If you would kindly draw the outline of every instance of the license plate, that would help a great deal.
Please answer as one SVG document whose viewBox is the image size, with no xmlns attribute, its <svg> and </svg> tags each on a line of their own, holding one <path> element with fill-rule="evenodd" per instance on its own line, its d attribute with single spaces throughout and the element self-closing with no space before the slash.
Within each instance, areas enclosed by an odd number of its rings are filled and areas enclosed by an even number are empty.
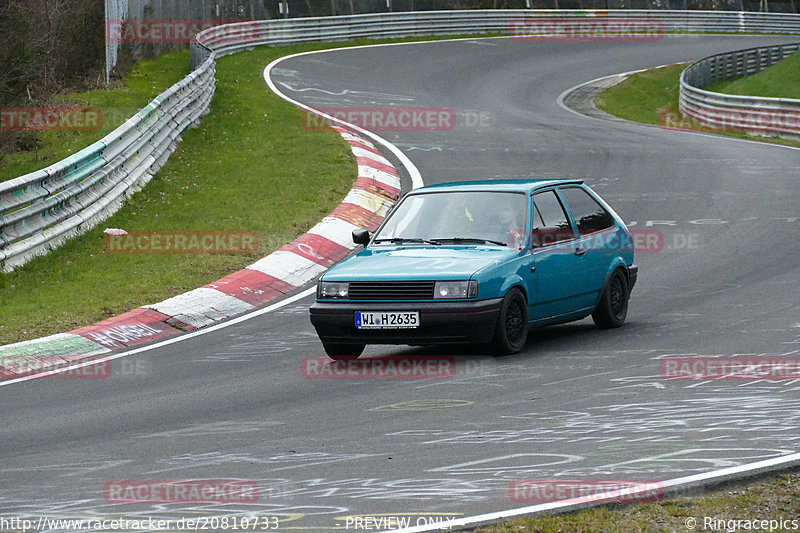
<svg viewBox="0 0 800 533">
<path fill-rule="evenodd" d="M 372 312 L 355 312 L 355 324 L 358 329 L 411 329 L 419 327 L 419 312 L 390 312 L 374 311 Z"/>
</svg>

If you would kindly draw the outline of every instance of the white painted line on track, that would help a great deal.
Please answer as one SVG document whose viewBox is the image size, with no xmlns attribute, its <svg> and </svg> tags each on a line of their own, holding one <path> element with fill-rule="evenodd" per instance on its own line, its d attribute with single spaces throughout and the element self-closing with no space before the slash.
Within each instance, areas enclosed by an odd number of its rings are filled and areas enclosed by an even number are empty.
<svg viewBox="0 0 800 533">
<path fill-rule="evenodd" d="M 553 511 L 563 511 L 611 503 L 620 498 L 620 490 L 614 490 L 606 493 L 574 498 L 491 513 L 477 515 L 426 525 L 391 530 L 380 533 L 417 533 L 472 526 L 483 523 L 494 522 L 499 520 Z M 654 483 L 658 484 L 660 490 L 673 489 L 681 487 L 686 487 L 708 481 L 723 481 L 727 478 L 782 466 L 795 462 L 800 462 L 800 452 L 752 463 L 673 479 L 661 482 L 653 482 L 633 487 L 625 491 L 625 496 L 633 496 L 639 493 L 652 495 Z"/>
<path fill-rule="evenodd" d="M 579 84 L 563 91 L 557 98 L 557 104 L 563 109 L 571 113 L 581 117 L 599 120 L 606 120 L 601 118 L 589 116 L 574 110 L 566 105 L 564 102 L 566 96 L 578 89 L 598 82 L 614 78 L 624 78 L 630 75 L 674 65 L 675 64 L 666 64 L 653 67 L 640 69 L 599 77 Z M 639 124 L 639 123 L 631 121 L 626 121 L 632 123 Z"/>
<path fill-rule="evenodd" d="M 157 349 L 231 326 L 276 310 L 315 293 L 317 287 L 311 287 L 289 298 L 263 308 L 248 313 L 233 319 L 190 332 L 159 342 L 127 351 L 97 358 L 87 361 L 77 362 L 66 367 L 50 370 L 27 376 L 5 380 L 0 380 L 0 387 L 28 381 L 67 372 L 71 372 L 81 368 L 106 362 Z M 316 113 L 359 132 L 383 145 L 393 153 L 405 167 L 412 180 L 412 188 L 417 188 L 424 185 L 419 171 L 409 158 L 391 143 L 372 133 L 353 125 L 317 112 L 311 108 L 297 102 L 285 95 L 274 85 L 268 75 L 271 68 L 283 59 L 314 53 L 321 53 L 329 51 L 342 50 L 338 49 L 324 50 L 286 56 L 270 63 L 263 71 L 266 83 L 278 96 L 290 103 L 308 111 Z M 398 44 L 415 44 L 413 43 L 392 43 L 381 45 L 368 45 L 346 48 L 362 48 L 378 46 L 392 46 Z"/>
<path fill-rule="evenodd" d="M 225 322 L 150 345 L 66 368 L 0 382 L 0 387 L 64 372 L 105 361 L 121 358 L 166 346 L 225 328 L 271 312 L 314 294 L 316 287 L 311 287 L 291 297 Z M 447 522 L 386 531 L 382 533 L 415 533 L 469 526 L 487 522 L 556 510 L 565 510 L 571 507 L 587 507 L 587 498 L 583 497 L 461 518 Z M 278 89 L 269 77 L 270 70 L 283 60 L 304 55 L 349 49 L 415 44 L 419 42 L 369 45 L 300 53 L 287 56 L 274 60 L 263 70 L 263 76 L 270 89 L 283 99 L 303 109 L 355 130 L 376 141 L 391 151 L 406 168 L 410 175 L 413 189 L 424 185 L 418 169 L 397 147 L 373 133 L 315 110 L 288 97 Z M 783 466 L 800 461 L 800 452 L 748 464 L 673 479 L 660 482 L 662 489 L 688 486 L 709 481 L 722 481 L 727 478 Z M 558 105 L 570 112 L 589 118 L 565 106 L 562 99 L 571 91 L 595 81 L 621 75 L 617 74 L 581 84 L 563 92 L 557 99 Z M 601 505 L 603 501 L 619 498 L 619 490 L 592 496 L 593 504 Z M 632 488 L 629 494 L 634 495 L 638 492 L 652 491 L 652 483 Z M 473 40 L 477 38 L 421 42 L 447 42 L 455 40 Z M 717 138 L 721 136 L 699 133 L 695 134 Z M 648 69 L 639 69 L 622 75 L 640 72 Z M 798 148 L 780 145 L 773 145 L 794 149 Z M 730 137 L 733 140 L 745 140 Z"/>
<path fill-rule="evenodd" d="M 333 123 L 339 124 L 372 139 L 386 148 L 399 160 L 409 173 L 413 189 L 423 186 L 424 182 L 418 169 L 404 153 L 393 144 L 372 132 L 360 127 L 322 112 L 314 108 L 301 103 L 282 92 L 272 80 L 270 76 L 272 69 L 285 60 L 313 54 L 370 48 L 406 45 L 425 43 L 449 42 L 469 39 L 450 39 L 452 40 L 422 41 L 366 45 L 305 52 L 284 56 L 273 61 L 263 69 L 263 76 L 270 89 L 281 98 L 303 110 L 319 116 Z M 371 157 L 367 153 L 366 157 Z"/>
<path fill-rule="evenodd" d="M 223 329 L 276 310 L 286 306 L 315 293 L 316 285 L 284 300 L 230 320 L 195 331 L 186 333 L 154 344 L 84 362 L 77 363 L 68 367 L 43 372 L 38 374 L 7 380 L 0 381 L 0 387 L 66 372 L 96 364 L 122 358 L 163 347 Z"/>
<path fill-rule="evenodd" d="M 398 43 L 390 43 L 363 45 L 351 47 L 344 47 L 298 53 L 278 58 L 265 67 L 263 74 L 266 83 L 274 93 L 286 101 L 300 108 L 317 114 L 337 123 L 348 127 L 376 141 L 391 151 L 400 161 L 409 173 L 412 183 L 412 188 L 418 188 L 424 184 L 419 171 L 409 158 L 391 143 L 371 132 L 336 118 L 328 116 L 300 103 L 286 95 L 276 87 L 269 76 L 271 69 L 286 59 L 313 54 L 378 47 L 401 46 L 423 44 L 448 43 L 462 41 L 510 39 L 510 36 L 496 36 L 492 37 L 471 37 L 448 39 L 414 41 Z M 295 301 L 293 297 L 284 301 L 205 329 L 181 335 L 171 339 L 103 358 L 74 364 L 64 368 L 8 380 L 0 380 L 0 387 L 51 375 L 70 371 L 101 362 L 115 359 L 154 349 L 226 327 L 281 307 L 283 304 Z M 571 112 L 585 117 L 563 105 L 563 96 L 580 85 L 566 91 L 559 96 L 558 102 L 561 107 Z M 299 296 L 313 293 L 313 288 L 303 292 Z M 736 35 L 740 37 L 748 37 L 748 35 Z M 686 37 L 683 35 L 675 37 Z"/>
<path fill-rule="evenodd" d="M 604 118 L 586 115 L 570 108 L 564 102 L 567 96 L 574 91 L 588 85 L 605 80 L 618 77 L 622 78 L 630 75 L 656 69 L 675 65 L 679 63 L 673 63 L 629 71 L 593 79 L 583 83 L 574 86 L 562 92 L 557 98 L 557 104 L 563 109 L 575 115 L 588 119 L 606 122 L 615 122 L 626 123 L 632 125 L 659 129 L 666 133 L 672 133 L 698 135 L 709 138 L 761 144 L 774 147 L 786 148 L 794 150 L 800 150 L 800 147 L 767 142 L 756 139 L 746 139 L 718 134 L 683 130 L 670 130 L 654 124 L 643 123 L 615 117 L 618 120 L 609 120 Z"/>
</svg>

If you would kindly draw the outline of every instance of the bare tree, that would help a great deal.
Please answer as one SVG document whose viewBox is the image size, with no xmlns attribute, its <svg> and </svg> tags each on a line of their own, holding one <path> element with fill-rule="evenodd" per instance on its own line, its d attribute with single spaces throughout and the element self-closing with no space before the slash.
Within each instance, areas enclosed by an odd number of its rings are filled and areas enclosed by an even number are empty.
<svg viewBox="0 0 800 533">
<path fill-rule="evenodd" d="M 0 0 L 0 107 L 6 107 L 42 104 L 55 93 L 84 88 L 102 72 L 105 51 L 103 26 L 104 20 L 103 3 L 96 0 Z M 19 148 L 19 140 L 26 137 L 22 134 L 10 134 L 0 137 L 0 151 Z"/>
</svg>

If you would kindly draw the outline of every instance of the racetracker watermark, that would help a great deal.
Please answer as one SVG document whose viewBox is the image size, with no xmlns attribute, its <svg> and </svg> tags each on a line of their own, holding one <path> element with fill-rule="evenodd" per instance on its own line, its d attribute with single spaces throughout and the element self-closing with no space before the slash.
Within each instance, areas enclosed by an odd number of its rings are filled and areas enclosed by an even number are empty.
<svg viewBox="0 0 800 533">
<path fill-rule="evenodd" d="M 41 379 L 101 379 L 111 377 L 152 376 L 152 363 L 148 361 L 128 359 L 113 360 L 103 357 L 96 359 L 76 361 L 54 361 L 50 359 L 39 359 L 34 357 L 12 356 L 0 357 L 0 380 L 8 380 L 30 375 L 42 374 Z"/>
<path fill-rule="evenodd" d="M 105 38 L 108 43 L 133 44 L 138 43 L 188 43 L 199 32 L 209 30 L 204 36 L 206 42 L 223 43 L 247 43 L 261 40 L 262 31 L 256 21 L 221 20 L 207 19 L 152 19 L 148 20 L 140 19 L 115 19 L 105 22 Z"/>
<path fill-rule="evenodd" d="M 454 377 L 456 370 L 456 362 L 453 356 L 405 356 L 401 355 L 377 358 L 368 358 L 333 361 L 326 356 L 306 356 L 301 361 L 301 375 L 308 379 L 445 379 Z"/>
<path fill-rule="evenodd" d="M 509 30 L 509 34 L 513 40 L 522 41 L 610 41 L 658 41 L 664 36 L 664 25 L 660 20 L 644 19 L 596 17 L 562 18 L 541 17 L 518 19 L 511 22 Z"/>
<path fill-rule="evenodd" d="M 331 117 L 371 131 L 451 131 L 457 126 L 457 114 L 450 108 L 397 108 L 385 107 L 363 108 L 322 108 L 318 110 Z M 336 124 L 334 120 L 310 113 L 302 112 L 301 117 L 303 127 L 310 130 L 321 130 Z"/>
<path fill-rule="evenodd" d="M 103 114 L 101 110 L 96 108 L 66 107 L 25 107 L 23 108 L 6 108 L 0 109 L 0 131 L 93 131 L 101 129 L 103 124 Z"/>
<path fill-rule="evenodd" d="M 259 493 L 258 484 L 254 481 L 228 480 L 202 480 L 180 481 L 152 480 L 118 480 L 105 483 L 104 488 L 104 497 L 106 502 L 112 504 L 153 503 L 192 503 L 196 504 L 215 503 L 253 503 L 258 501 Z"/>
<path fill-rule="evenodd" d="M 528 479 L 512 481 L 509 485 L 509 498 L 516 503 L 532 503 L 536 504 L 567 500 L 576 500 L 576 503 L 598 501 L 614 503 L 643 502 L 656 502 L 664 499 L 664 490 L 662 482 L 642 480 L 610 480 L 568 479 Z"/>
<path fill-rule="evenodd" d="M 637 253 L 656 253 L 668 250 L 695 249 L 699 248 L 699 236 L 695 233 L 677 233 L 671 234 L 669 240 L 660 229 L 630 229 L 631 240 L 615 232 L 603 231 L 581 235 L 580 246 L 591 253 L 598 252 L 606 252 L 612 250 L 624 250 L 632 248 Z M 539 247 L 570 240 L 575 237 L 571 230 L 563 230 L 559 228 L 545 228 L 536 231 L 533 242 L 535 246 Z M 573 253 L 572 248 L 564 249 L 564 253 Z M 513 238 L 509 236 L 508 244 L 512 246 Z"/>
<path fill-rule="evenodd" d="M 637 229 L 629 229 L 633 240 L 634 249 L 636 253 L 657 253 L 666 250 L 693 250 L 700 248 L 700 241 L 698 233 L 675 232 L 666 236 L 662 231 L 654 229 Z"/>
<path fill-rule="evenodd" d="M 660 359 L 660 373 L 662 378 L 668 380 L 795 380 L 800 378 L 800 357 L 782 356 L 740 356 L 722 357 L 700 356 L 686 356 L 674 357 L 670 356 Z"/>
<path fill-rule="evenodd" d="M 22 533 L 48 531 L 165 531 L 177 532 L 186 531 L 262 531 L 279 529 L 281 519 L 287 515 L 251 515 L 245 516 L 227 515 L 223 516 L 205 515 L 165 519 L 151 517 L 131 518 L 59 518 L 44 516 L 32 518 L 22 518 L 18 517 L 6 518 L 0 515 L 0 531 L 12 530 L 16 533 Z"/>
<path fill-rule="evenodd" d="M 663 109 L 659 113 L 660 117 L 659 124 L 663 129 L 681 131 L 711 130 L 718 132 L 729 132 L 760 131 L 766 133 L 777 133 L 800 130 L 800 112 L 775 109 L 717 109 L 695 112 L 688 114 L 682 110 L 676 109 Z"/>
<path fill-rule="evenodd" d="M 106 230 L 104 237 L 104 247 L 107 252 L 117 254 L 250 254 L 258 251 L 258 235 L 253 232 L 227 231 L 142 231 Z"/>
</svg>

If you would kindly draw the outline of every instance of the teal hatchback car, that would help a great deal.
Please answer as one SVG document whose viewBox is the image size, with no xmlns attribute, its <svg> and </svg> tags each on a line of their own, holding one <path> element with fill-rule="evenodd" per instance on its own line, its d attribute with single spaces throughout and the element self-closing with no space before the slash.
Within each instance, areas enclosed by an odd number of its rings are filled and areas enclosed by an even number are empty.
<svg viewBox="0 0 800 533">
<path fill-rule="evenodd" d="M 487 344 L 495 354 L 517 353 L 525 344 L 529 328 L 583 319 L 590 315 L 600 328 L 620 327 L 626 319 L 629 296 L 637 277 L 632 238 L 623 221 L 606 202 L 580 180 L 491 180 L 449 183 L 422 187 L 406 194 L 372 236 L 365 230 L 354 230 L 353 240 L 365 248 L 331 267 L 318 281 L 316 300 L 310 309 L 310 319 L 331 359 L 357 358 L 368 344 Z"/>
</svg>

